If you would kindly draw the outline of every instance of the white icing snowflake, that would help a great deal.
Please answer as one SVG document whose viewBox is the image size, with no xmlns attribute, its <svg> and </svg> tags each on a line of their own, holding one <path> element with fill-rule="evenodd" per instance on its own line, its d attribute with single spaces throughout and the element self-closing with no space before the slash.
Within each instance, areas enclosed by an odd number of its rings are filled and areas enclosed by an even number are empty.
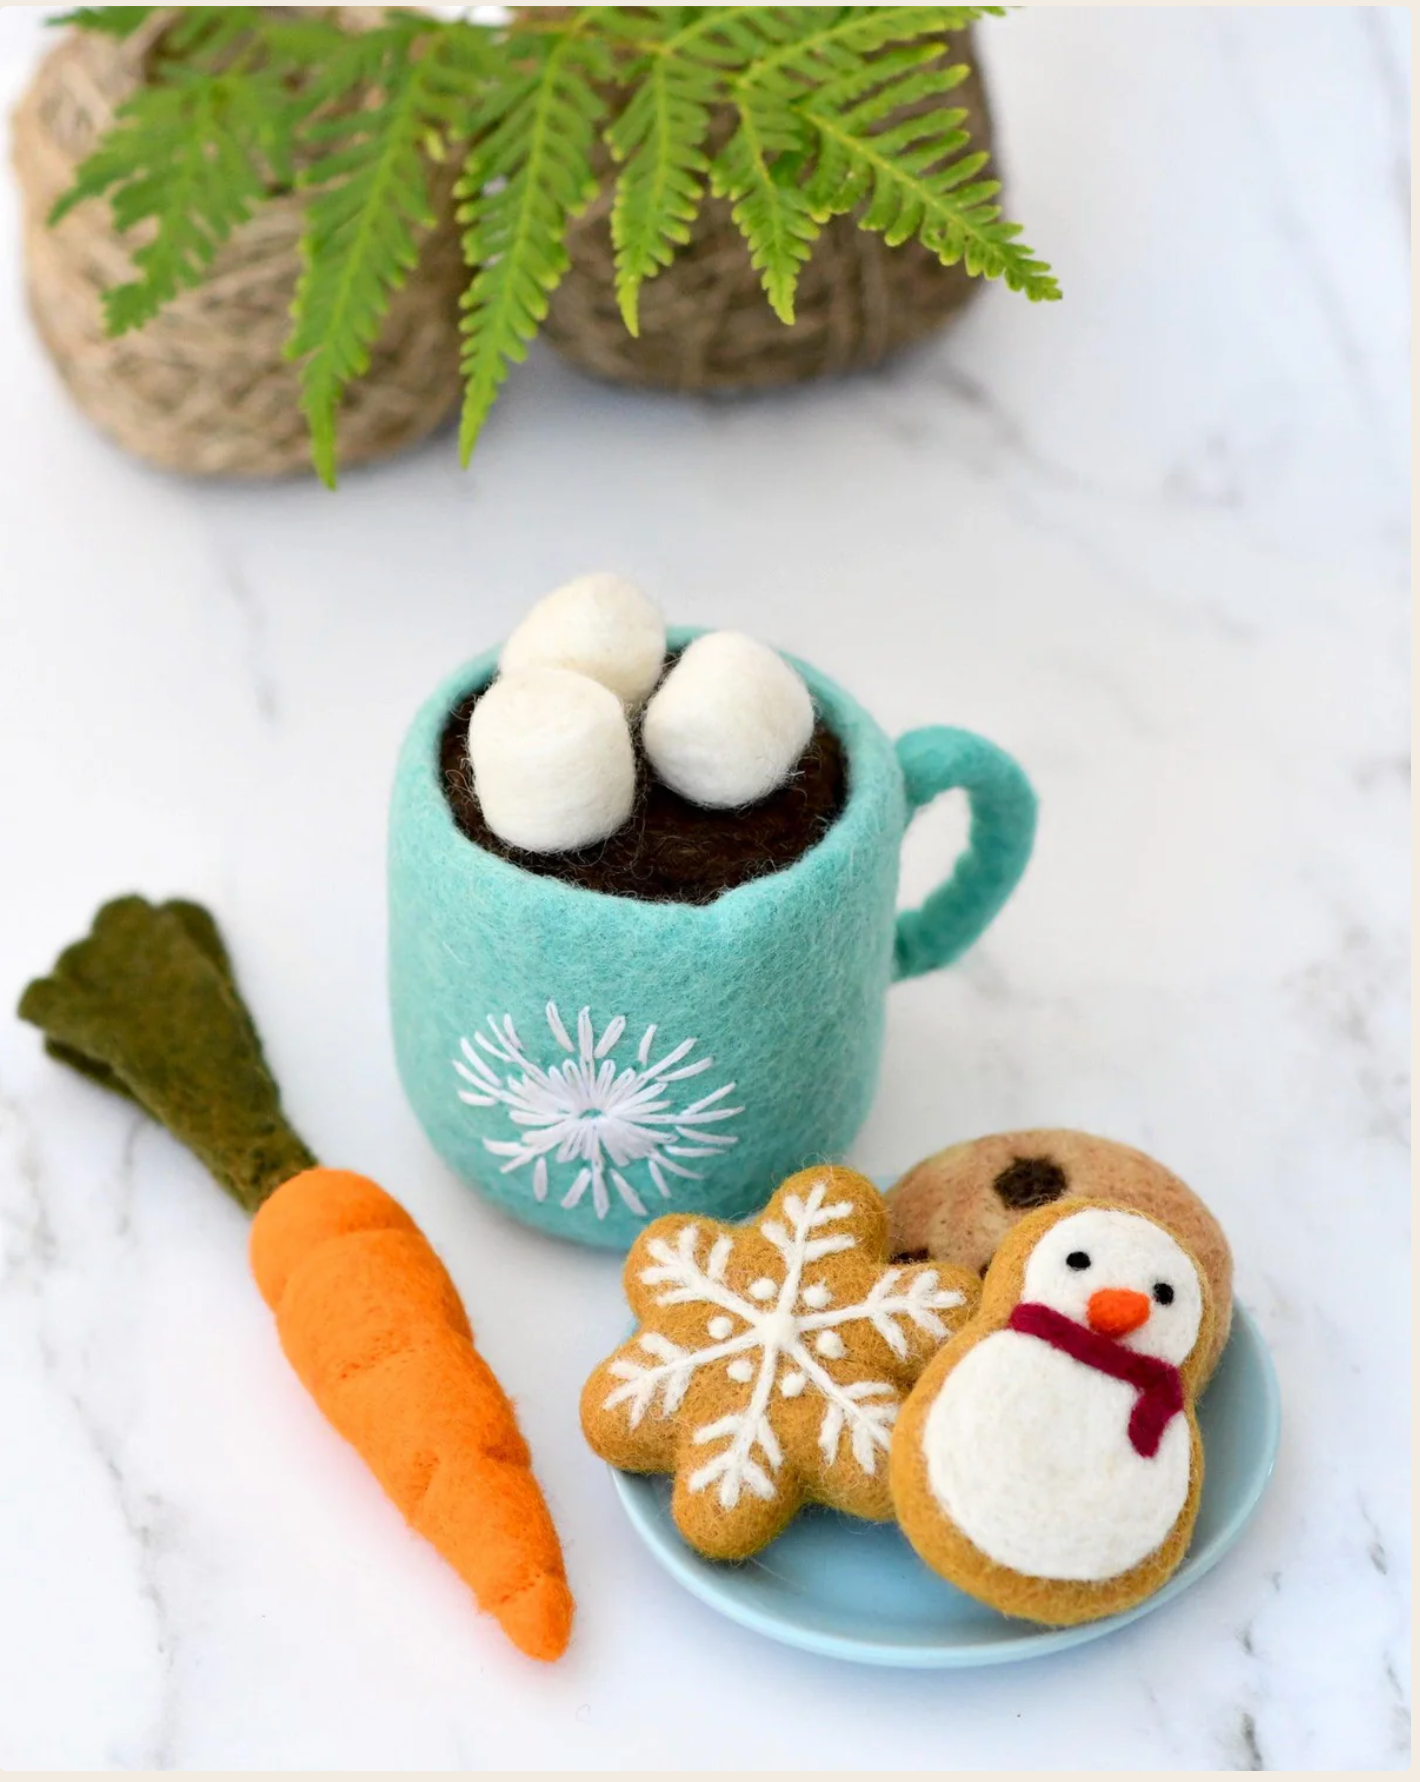
<svg viewBox="0 0 1420 1782">
<path fill-rule="evenodd" d="M 617 1014 L 597 1036 L 588 1007 L 579 1012 L 575 1045 L 553 1000 L 544 1009 L 551 1037 L 567 1056 L 546 1069 L 528 1056 L 510 1015 L 487 1017 L 488 1030 L 460 1040 L 462 1056 L 452 1062 L 467 1086 L 457 1091 L 462 1102 L 479 1107 L 504 1106 L 519 1138 L 482 1140 L 488 1150 L 504 1159 L 503 1174 L 531 1165 L 533 1197 L 543 1202 L 550 1191 L 549 1161 L 577 1168 L 559 1203 L 566 1209 L 577 1206 L 589 1189 L 598 1219 L 606 1217 L 610 1207 L 608 1180 L 630 1211 L 646 1218 L 647 1207 L 625 1170 L 640 1163 L 661 1198 L 671 1197 L 668 1175 L 696 1181 L 702 1178 L 685 1160 L 714 1159 L 738 1142 L 735 1136 L 714 1129 L 745 1110 L 721 1105 L 736 1087 L 733 1081 L 679 1109 L 668 1086 L 697 1076 L 714 1066 L 712 1055 L 684 1063 L 698 1042 L 687 1038 L 651 1062 L 657 1024 L 649 1025 L 640 1039 L 635 1064 L 618 1067 L 614 1054 L 628 1023 Z M 510 1068 L 498 1073 L 488 1060 Z"/>
<path fill-rule="evenodd" d="M 938 1313 L 964 1305 L 965 1294 L 942 1286 L 934 1270 L 887 1268 L 859 1301 L 837 1307 L 824 1280 L 804 1281 L 805 1270 L 819 1259 L 857 1246 L 852 1231 L 831 1231 L 856 1210 L 847 1199 L 825 1205 L 826 1183 L 819 1181 L 804 1198 L 790 1193 L 779 1206 L 787 1225 L 772 1217 L 753 1228 L 781 1254 L 781 1278 L 756 1277 L 741 1294 L 725 1281 L 737 1238 L 722 1231 L 701 1261 L 701 1228 L 687 1223 L 673 1242 L 653 1236 L 645 1245 L 654 1262 L 639 1273 L 641 1283 L 662 1289 L 654 1302 L 661 1306 L 704 1304 L 708 1309 L 705 1346 L 689 1349 L 656 1330 L 642 1330 L 636 1340 L 649 1362 L 622 1356 L 610 1362 L 608 1371 L 621 1382 L 603 1401 L 604 1410 L 624 1405 L 633 1429 L 652 1408 L 667 1416 L 679 1409 L 698 1369 L 723 1364 L 727 1379 L 750 1388 L 744 1406 L 693 1431 L 696 1445 L 722 1444 L 687 1479 L 691 1492 L 717 1485 L 720 1505 L 732 1510 L 745 1489 L 766 1500 L 775 1497 L 784 1456 L 769 1414 L 775 1389 L 787 1399 L 814 1392 L 824 1401 L 817 1442 L 825 1465 L 833 1465 L 846 1432 L 853 1458 L 866 1475 L 875 1475 L 879 1452 L 886 1452 L 901 1396 L 898 1384 L 872 1378 L 840 1381 L 822 1364 L 845 1356 L 844 1326 L 868 1322 L 899 1358 L 906 1358 L 910 1343 L 899 1321 L 906 1320 L 939 1341 L 949 1333 Z"/>
</svg>

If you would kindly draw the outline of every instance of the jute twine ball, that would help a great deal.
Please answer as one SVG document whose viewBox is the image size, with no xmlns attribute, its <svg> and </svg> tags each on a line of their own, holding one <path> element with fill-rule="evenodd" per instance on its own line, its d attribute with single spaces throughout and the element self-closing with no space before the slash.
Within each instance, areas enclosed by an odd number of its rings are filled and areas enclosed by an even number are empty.
<svg viewBox="0 0 1420 1782">
<path fill-rule="evenodd" d="M 915 241 L 890 249 L 880 236 L 859 229 L 850 216 L 835 218 L 823 229 L 799 278 L 793 326 L 786 326 L 771 310 L 727 202 L 706 197 L 687 244 L 668 267 L 640 287 L 638 338 L 628 335 L 616 301 L 610 224 L 612 163 L 604 146 L 600 151 L 603 189 L 569 232 L 570 270 L 554 294 L 543 332 L 563 357 L 595 376 L 633 385 L 688 391 L 763 389 L 877 365 L 892 353 L 932 333 L 969 299 L 979 284 L 959 264 L 947 268 Z M 965 110 L 971 150 L 991 150 L 991 123 L 986 94 L 969 40 L 957 37 L 946 59 L 971 62 L 972 74 L 939 104 Z M 731 117 L 717 118 L 711 146 L 718 147 L 728 135 Z"/>
<path fill-rule="evenodd" d="M 173 15 L 165 10 L 122 43 L 96 31 L 70 31 L 51 50 L 13 116 L 13 155 L 23 197 L 25 272 L 29 305 L 38 330 L 74 398 L 97 426 L 134 454 L 164 468 L 210 476 L 273 476 L 310 469 L 310 452 L 296 366 L 282 357 L 298 269 L 303 202 L 293 196 L 275 196 L 232 234 L 199 288 L 182 293 L 142 329 L 111 339 L 104 333 L 100 291 L 132 277 L 131 251 L 145 239 L 141 229 L 118 235 L 106 200 L 87 201 L 51 230 L 46 216 L 125 99 L 142 81 L 148 55 Z M 366 376 L 351 386 L 336 428 L 338 460 L 344 467 L 384 457 L 421 438 L 441 422 L 459 400 L 457 298 L 465 278 L 444 182 L 441 223 L 424 247 L 419 266 L 396 295 Z M 357 29 L 383 9 L 343 8 L 340 20 Z"/>
</svg>

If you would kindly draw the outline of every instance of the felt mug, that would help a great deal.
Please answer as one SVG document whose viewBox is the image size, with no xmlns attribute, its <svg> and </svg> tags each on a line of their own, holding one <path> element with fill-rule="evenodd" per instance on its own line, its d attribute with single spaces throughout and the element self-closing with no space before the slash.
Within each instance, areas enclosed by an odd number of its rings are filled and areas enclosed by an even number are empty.
<svg viewBox="0 0 1420 1782">
<path fill-rule="evenodd" d="M 404 1089 L 435 1148 L 460 1177 L 518 1219 L 571 1240 L 625 1250 L 648 1219 L 670 1210 L 738 1220 L 763 1206 L 782 1179 L 813 1162 L 840 1160 L 862 1124 L 876 1089 L 889 985 L 949 964 L 985 930 L 1015 886 L 1032 851 L 1036 803 L 1025 773 L 998 747 L 965 730 L 931 725 L 892 741 L 850 696 L 814 668 L 789 656 L 846 752 L 849 788 L 843 812 L 821 840 L 793 863 L 698 905 L 609 895 L 529 871 L 476 845 L 458 829 L 441 780 L 440 741 L 454 706 L 497 674 L 496 649 L 451 674 L 420 710 L 402 748 L 393 791 L 389 839 L 389 973 L 394 1045 Z M 971 804 L 970 840 L 950 876 L 916 910 L 896 911 L 900 844 L 913 813 L 947 790 L 964 789 Z M 672 631 L 673 649 L 698 632 Z"/>
</svg>

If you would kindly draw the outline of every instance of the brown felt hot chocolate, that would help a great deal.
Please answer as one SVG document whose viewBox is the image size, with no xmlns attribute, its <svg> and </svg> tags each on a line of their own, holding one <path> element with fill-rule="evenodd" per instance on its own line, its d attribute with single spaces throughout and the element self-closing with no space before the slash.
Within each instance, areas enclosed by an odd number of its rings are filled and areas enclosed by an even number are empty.
<svg viewBox="0 0 1420 1782">
<path fill-rule="evenodd" d="M 786 782 L 759 802 L 740 809 L 708 809 L 677 794 L 658 777 L 646 757 L 638 722 L 632 729 L 636 774 L 635 802 L 629 819 L 605 840 L 578 850 L 538 854 L 511 846 L 490 829 L 476 796 L 467 753 L 468 721 L 487 688 L 478 688 L 451 709 L 441 737 L 440 760 L 445 794 L 459 829 L 473 843 L 531 872 L 556 877 L 600 893 L 647 900 L 705 904 L 738 885 L 791 866 L 821 840 L 842 812 L 847 798 L 847 762 L 838 736 L 819 718 L 804 754 Z"/>
</svg>

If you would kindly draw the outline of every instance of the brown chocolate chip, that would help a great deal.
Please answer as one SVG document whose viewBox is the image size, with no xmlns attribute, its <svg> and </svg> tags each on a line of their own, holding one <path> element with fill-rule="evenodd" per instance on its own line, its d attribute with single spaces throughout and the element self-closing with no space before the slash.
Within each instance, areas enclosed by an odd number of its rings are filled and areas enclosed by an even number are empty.
<svg viewBox="0 0 1420 1782">
<path fill-rule="evenodd" d="M 1023 1211 L 1048 1205 L 1067 1193 L 1068 1181 L 1065 1170 L 1051 1157 L 1016 1159 L 996 1176 L 992 1185 L 1001 1202 L 1012 1210 Z"/>
</svg>

